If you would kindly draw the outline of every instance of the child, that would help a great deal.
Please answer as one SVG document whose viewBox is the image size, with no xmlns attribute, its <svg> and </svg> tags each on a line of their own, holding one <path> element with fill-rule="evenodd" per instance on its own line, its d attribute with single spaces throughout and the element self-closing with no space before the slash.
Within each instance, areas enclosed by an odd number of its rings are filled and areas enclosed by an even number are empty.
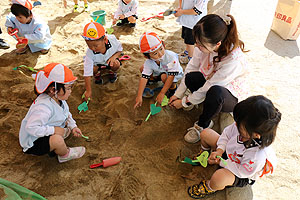
<svg viewBox="0 0 300 200">
<path fill-rule="evenodd" d="M 109 69 L 110 71 L 109 78 L 111 83 L 114 83 L 117 79 L 117 75 L 116 71 L 120 68 L 121 63 L 118 59 L 123 49 L 121 44 L 114 35 L 106 35 L 105 30 L 101 24 L 94 22 L 87 23 L 84 28 L 84 32 L 82 36 L 85 40 L 88 46 L 88 47 L 84 61 L 84 75 L 86 91 L 85 92 L 85 98 L 86 100 L 91 97 L 92 93 L 91 86 L 91 77 L 95 74 L 95 84 L 102 84 L 103 82 L 101 76 L 100 70 L 105 69 Z"/>
<path fill-rule="evenodd" d="M 260 177 L 273 171 L 276 163 L 276 157 L 275 153 L 271 147 L 276 135 L 277 126 L 281 119 L 281 113 L 274 106 L 270 100 L 263 96 L 252 96 L 241 102 L 236 105 L 233 112 L 235 123 L 225 128 L 221 136 L 211 129 L 205 129 L 201 134 L 201 144 L 202 150 L 208 150 L 211 148 L 213 151 L 208 159 L 208 164 L 217 164 L 221 166 L 212 176 L 210 180 L 205 180 L 188 188 L 188 194 L 192 197 L 197 199 L 202 198 L 219 190 L 223 190 L 227 186 L 243 187 L 249 184 L 252 185 L 258 177 Z M 219 155 L 221 157 L 224 152 L 227 157 L 227 165 L 220 161 Z"/>
<path fill-rule="evenodd" d="M 179 63 L 177 54 L 171 51 L 165 49 L 163 42 L 156 33 L 152 32 L 145 32 L 140 38 L 140 47 L 141 51 L 147 59 L 144 64 L 140 69 L 142 76 L 139 83 L 139 87 L 134 108 L 140 107 L 142 104 L 142 98 L 143 92 L 148 81 L 151 78 L 158 81 L 161 80 L 164 84 L 164 85 L 157 97 L 156 100 L 160 105 L 165 95 L 168 90 L 168 96 L 172 96 L 177 88 L 176 83 L 182 78 L 183 74 L 183 70 Z"/>
<path fill-rule="evenodd" d="M 185 74 L 181 83 L 173 97 L 170 98 L 170 105 L 178 109 L 183 107 L 189 109 L 198 104 L 203 102 L 203 111 L 198 120 L 193 127 L 189 128 L 187 133 L 184 138 L 188 143 L 197 143 L 200 139 L 200 132 L 205 128 L 213 126 L 212 118 L 221 112 L 232 112 L 235 105 L 247 96 L 247 74 L 248 70 L 247 63 L 243 54 L 244 48 L 244 43 L 239 40 L 235 20 L 231 15 L 227 15 L 232 19 L 228 25 L 220 16 L 214 14 L 210 14 L 203 17 L 193 28 L 193 34 L 196 42 L 196 46 L 193 59 L 188 64 L 185 70 Z M 185 93 L 188 88 L 190 93 Z"/>
<path fill-rule="evenodd" d="M 119 0 L 117 12 L 116 10 L 113 21 L 113 25 L 116 24 L 117 20 L 121 20 L 121 22 L 117 23 L 117 26 L 121 26 L 127 24 L 131 27 L 134 28 L 136 25 L 137 14 L 138 0 Z"/>
<path fill-rule="evenodd" d="M 87 0 L 84 0 L 84 11 L 87 12 L 90 10 Z M 78 0 L 74 0 L 74 5 L 75 3 L 74 7 L 73 12 L 78 12 Z M 64 7 L 67 8 L 67 0 L 63 0 Z"/>
<path fill-rule="evenodd" d="M 23 152 L 27 154 L 40 155 L 48 154 L 52 156 L 58 155 L 58 160 L 60 163 L 82 157 L 85 152 L 85 147 L 80 147 L 68 148 L 63 140 L 72 132 L 77 137 L 81 137 L 81 130 L 77 126 L 70 112 L 66 101 L 71 93 L 73 83 L 77 78 L 73 76 L 73 74 L 71 70 L 62 64 L 56 63 L 51 63 L 37 73 L 35 83 L 35 92 L 38 96 L 31 106 L 26 116 L 22 121 L 19 136 L 20 145 L 22 146 Z"/>
<path fill-rule="evenodd" d="M 186 43 L 186 49 L 182 54 L 181 53 L 179 58 L 181 63 L 186 65 L 193 56 L 195 40 L 192 34 L 192 30 L 194 26 L 201 18 L 207 14 L 207 6 L 208 0 L 179 0 L 179 7 L 176 11 L 175 16 L 179 18 L 177 20 L 182 26 L 182 34 L 181 36 L 184 40 L 185 45 Z"/>
<path fill-rule="evenodd" d="M 17 28 L 19 32 L 18 33 L 19 37 L 24 37 L 28 39 L 28 44 L 24 48 L 20 48 L 15 51 L 19 54 L 25 53 L 29 46 L 32 53 L 36 52 L 40 52 L 44 54 L 48 53 L 52 43 L 52 39 L 50 33 L 49 26 L 45 23 L 32 14 L 32 3 L 28 0 L 12 0 L 11 13 L 7 17 L 5 25 L 8 29 L 8 33 L 12 32 L 13 29 Z"/>
<path fill-rule="evenodd" d="M 6 49 L 10 48 L 9 44 L 7 44 L 1 37 L 0 40 L 0 49 Z M 2 32 L 1 27 L 0 29 L 0 35 Z"/>
</svg>

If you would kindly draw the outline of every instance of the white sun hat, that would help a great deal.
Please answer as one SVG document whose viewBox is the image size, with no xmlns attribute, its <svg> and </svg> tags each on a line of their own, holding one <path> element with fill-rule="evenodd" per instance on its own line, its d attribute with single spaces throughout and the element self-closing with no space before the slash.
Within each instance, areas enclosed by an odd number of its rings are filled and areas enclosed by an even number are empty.
<svg viewBox="0 0 300 200">
<path fill-rule="evenodd" d="M 31 1 L 29 0 L 12 0 L 12 3 L 15 4 L 19 4 L 29 9 L 30 10 L 32 10 L 33 7 Z"/>
<path fill-rule="evenodd" d="M 70 69 L 64 65 L 59 63 L 51 63 L 47 65 L 46 65 L 44 69 L 39 71 L 36 76 L 35 82 L 35 86 L 38 93 L 40 94 L 44 92 L 52 82 L 67 84 L 72 84 L 76 79 L 77 81 L 77 77 L 75 77 Z"/>
<path fill-rule="evenodd" d="M 145 32 L 140 38 L 140 43 L 139 41 L 140 47 L 140 49 L 142 53 L 149 53 L 154 51 L 161 47 L 162 43 L 162 41 L 156 33 L 152 32 Z"/>
</svg>

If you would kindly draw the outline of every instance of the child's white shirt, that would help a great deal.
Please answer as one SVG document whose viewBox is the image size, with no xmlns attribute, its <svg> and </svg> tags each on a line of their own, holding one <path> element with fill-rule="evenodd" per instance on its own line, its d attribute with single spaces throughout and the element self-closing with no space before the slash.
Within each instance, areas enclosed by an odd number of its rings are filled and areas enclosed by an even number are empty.
<svg viewBox="0 0 300 200">
<path fill-rule="evenodd" d="M 118 19 L 120 15 L 124 14 L 126 18 L 131 16 L 133 15 L 137 15 L 138 1 L 139 0 L 132 0 L 130 3 L 126 4 L 121 0 L 119 0 L 118 4 L 118 8 L 114 15 L 114 18 L 117 19 Z"/>
<path fill-rule="evenodd" d="M 7 17 L 7 19 L 5 25 L 6 27 L 17 28 L 19 31 L 18 36 L 27 38 L 28 40 L 28 45 L 31 51 L 31 52 L 35 52 L 40 51 L 44 49 L 48 50 L 51 46 L 52 42 L 52 40 L 49 27 L 46 23 L 41 20 L 36 16 L 34 16 L 29 24 L 21 24 L 11 12 Z"/>
<path fill-rule="evenodd" d="M 247 83 L 248 65 L 244 55 L 240 48 L 237 48 L 219 62 L 216 65 L 215 73 L 211 78 L 206 81 L 204 85 L 197 90 L 187 96 L 184 97 L 187 88 L 185 84 L 185 75 L 190 72 L 200 71 L 204 76 L 207 79 L 210 74 L 214 69 L 213 64 L 213 57 L 218 55 L 216 52 L 208 54 L 209 53 L 203 53 L 197 46 L 194 50 L 194 54 L 192 58 L 188 64 L 185 70 L 185 74 L 182 80 L 180 85 L 176 91 L 174 95 L 179 98 L 182 98 L 183 102 L 183 106 L 185 106 L 186 98 L 193 104 L 197 104 L 202 103 L 206 96 L 206 92 L 213 86 L 216 85 L 221 86 L 226 88 L 240 101 L 244 99 L 248 96 L 248 87 Z"/>
<path fill-rule="evenodd" d="M 162 59 L 159 66 L 153 59 L 148 59 L 145 61 L 143 70 L 142 75 L 143 78 L 149 79 L 151 74 L 153 74 L 153 76 L 158 76 L 162 73 L 166 73 L 168 75 L 173 75 L 175 76 L 173 82 L 178 82 L 183 76 L 183 70 L 179 62 L 177 54 L 171 51 L 165 49 L 165 53 L 162 58 Z"/>
<path fill-rule="evenodd" d="M 179 24 L 185 27 L 192 29 L 195 25 L 203 16 L 207 15 L 207 6 L 208 0 L 182 0 L 182 8 L 180 9 L 185 10 L 192 9 L 198 14 L 192 15 L 183 15 L 178 17 L 176 21 L 180 23 Z"/>
<path fill-rule="evenodd" d="M 272 165 L 274 169 L 276 167 L 277 161 L 276 155 L 274 151 L 271 146 L 266 147 L 262 149 L 259 149 L 260 145 L 254 146 L 250 146 L 249 148 L 245 148 L 245 146 L 239 139 L 239 134 L 238 129 L 235 122 L 233 123 L 224 129 L 224 130 L 217 142 L 217 147 L 225 151 L 228 157 L 226 166 L 220 161 L 220 166 L 224 167 L 240 178 L 247 178 L 255 180 L 262 175 L 263 169 L 265 165 L 267 159 Z"/>
<path fill-rule="evenodd" d="M 21 126 L 19 133 L 19 141 L 22 148 L 24 152 L 33 146 L 34 141 L 41 137 L 53 135 L 54 133 L 54 127 L 59 127 L 63 128 L 66 126 L 72 129 L 77 127 L 75 120 L 72 118 L 72 114 L 69 111 L 69 107 L 66 101 L 61 101 L 62 105 L 61 106 L 56 103 L 56 101 L 46 94 L 40 94 L 33 103 L 30 107 L 28 112 L 25 117 L 22 121 Z"/>
<path fill-rule="evenodd" d="M 84 76 L 93 76 L 93 67 L 98 64 L 107 64 L 107 60 L 113 56 L 116 52 L 121 52 L 123 49 L 121 44 L 116 38 L 114 35 L 106 35 L 108 39 L 108 46 L 109 46 L 105 53 L 106 54 L 96 53 L 92 51 L 92 50 L 88 48 L 86 54 L 86 55 L 84 58 Z"/>
</svg>

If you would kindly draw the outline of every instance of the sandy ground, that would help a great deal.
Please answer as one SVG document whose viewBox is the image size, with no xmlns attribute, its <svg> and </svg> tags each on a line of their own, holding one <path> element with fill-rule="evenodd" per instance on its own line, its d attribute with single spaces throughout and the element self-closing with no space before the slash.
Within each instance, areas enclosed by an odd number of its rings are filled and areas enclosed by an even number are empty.
<svg viewBox="0 0 300 200">
<path fill-rule="evenodd" d="M 185 48 L 180 37 L 181 29 L 173 16 L 167 17 L 163 20 L 154 19 L 146 22 L 138 22 L 136 29 L 122 28 L 115 28 L 115 35 L 123 43 L 124 53 L 131 56 L 131 60 L 123 62 L 118 81 L 114 84 L 92 85 L 94 93 L 87 112 L 78 114 L 77 107 L 81 102 L 81 96 L 84 91 L 82 59 L 87 47 L 80 35 L 85 23 L 91 20 L 88 13 L 71 13 L 73 4 L 71 0 L 67 9 L 63 8 L 60 1 L 42 0 L 43 6 L 34 8 L 34 12 L 48 22 L 53 38 L 53 46 L 47 55 L 26 53 L 17 57 L 14 51 L 16 42 L 5 32 L 0 36 L 12 45 L 9 50 L 0 50 L 0 66 L 2 75 L 0 78 L 0 177 L 19 184 L 40 194 L 48 199 L 125 199 L 189 199 L 186 190 L 188 186 L 198 182 L 204 178 L 209 178 L 215 169 L 215 165 L 205 168 L 191 166 L 177 162 L 179 155 L 190 155 L 197 152 L 199 146 L 183 143 L 183 136 L 187 128 L 193 125 L 201 111 L 201 107 L 188 112 L 166 108 L 160 113 L 151 117 L 148 122 L 143 122 L 149 111 L 149 106 L 154 100 L 145 100 L 142 107 L 134 112 L 133 107 L 139 79 L 139 66 L 145 61 L 138 47 L 139 36 L 145 31 L 156 31 L 166 43 L 166 48 L 179 53 Z M 258 0 L 222 0 L 218 1 L 210 0 L 209 5 L 209 12 L 222 14 L 231 13 L 236 19 L 241 38 L 250 52 L 246 53 L 251 69 L 250 81 L 251 87 L 250 94 L 263 94 L 270 98 L 283 114 L 274 146 L 278 156 L 279 164 L 274 175 L 258 180 L 252 188 L 226 189 L 206 199 L 300 199 L 300 174 L 298 170 L 300 155 L 299 124 L 298 116 L 300 112 L 298 104 L 300 99 L 298 75 L 300 71 L 296 64 L 300 62 L 299 51 L 299 41 L 283 41 L 270 29 L 277 1 L 273 0 L 265 0 L 263 4 Z M 30 76 L 31 72 L 27 70 L 15 71 L 11 69 L 22 64 L 40 69 L 51 62 L 60 62 L 70 67 L 79 79 L 68 102 L 74 118 L 85 135 L 90 136 L 93 141 L 88 143 L 84 139 L 71 137 L 66 141 L 69 146 L 85 146 L 87 151 L 83 158 L 62 164 L 58 163 L 56 158 L 51 158 L 47 156 L 37 157 L 23 154 L 18 142 L 18 133 L 21 122 L 35 97 L 33 90 L 33 81 Z M 152 1 L 140 0 L 139 17 L 149 17 L 174 5 L 172 0 L 158 0 Z M 105 9 L 109 17 L 117 9 L 117 1 L 103 1 L 90 0 L 91 11 Z M 89 169 L 89 165 L 114 156 L 122 156 L 121 164 L 108 168 Z M 222 114 L 214 119 L 215 123 L 214 129 L 219 131 L 232 120 L 228 115 Z M 0 1 L 1 25 L 4 29 L 5 17 L 9 12 L 8 0 Z M 111 26 L 111 19 L 107 17 L 107 27 Z"/>
</svg>

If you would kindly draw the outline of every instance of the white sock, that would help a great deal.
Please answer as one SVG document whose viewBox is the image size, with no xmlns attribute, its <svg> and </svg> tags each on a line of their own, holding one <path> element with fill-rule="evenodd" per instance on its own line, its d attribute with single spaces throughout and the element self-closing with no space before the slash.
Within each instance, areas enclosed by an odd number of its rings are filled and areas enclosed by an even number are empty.
<svg viewBox="0 0 300 200">
<path fill-rule="evenodd" d="M 206 181 L 208 189 L 212 191 L 216 191 L 217 190 L 213 190 L 210 186 L 210 180 L 208 180 Z"/>
</svg>

